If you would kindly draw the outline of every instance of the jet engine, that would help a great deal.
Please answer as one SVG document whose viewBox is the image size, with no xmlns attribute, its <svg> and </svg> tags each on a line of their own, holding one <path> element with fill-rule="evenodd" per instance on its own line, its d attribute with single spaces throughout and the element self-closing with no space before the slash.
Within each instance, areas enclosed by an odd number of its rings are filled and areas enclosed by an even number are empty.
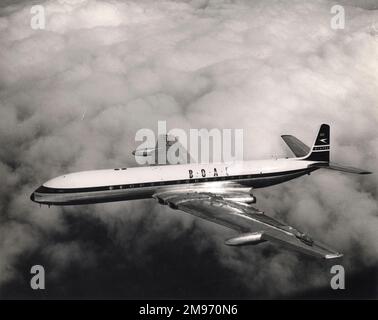
<svg viewBox="0 0 378 320">
<path fill-rule="evenodd" d="M 243 203 L 247 204 L 251 204 L 256 203 L 257 200 L 256 197 L 251 194 L 250 195 L 246 194 L 243 194 L 239 195 L 232 195 L 224 197 L 225 201 L 226 200 Z"/>
<path fill-rule="evenodd" d="M 254 245 L 267 241 L 263 239 L 263 232 L 256 232 L 254 233 L 245 233 L 233 238 L 231 238 L 225 241 L 225 244 L 231 246 L 237 246 L 250 245 Z"/>
</svg>

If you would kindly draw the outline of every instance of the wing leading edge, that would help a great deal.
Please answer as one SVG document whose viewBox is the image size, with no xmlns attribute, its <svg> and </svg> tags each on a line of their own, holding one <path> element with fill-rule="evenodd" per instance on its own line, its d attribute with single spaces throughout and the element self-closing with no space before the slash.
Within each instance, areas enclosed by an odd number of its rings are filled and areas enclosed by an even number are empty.
<svg viewBox="0 0 378 320">
<path fill-rule="evenodd" d="M 180 210 L 201 218 L 238 231 L 239 235 L 224 242 L 228 245 L 237 246 L 252 245 L 267 241 L 273 242 L 289 249 L 298 251 L 313 256 L 327 259 L 338 258 L 343 255 L 321 243 L 312 239 L 307 235 L 290 226 L 268 216 L 261 211 L 249 205 L 243 203 L 227 200 L 227 195 L 214 192 L 198 191 L 189 190 L 186 192 L 182 190 L 169 190 L 154 194 L 153 197 L 161 203 L 169 206 L 173 209 Z"/>
</svg>

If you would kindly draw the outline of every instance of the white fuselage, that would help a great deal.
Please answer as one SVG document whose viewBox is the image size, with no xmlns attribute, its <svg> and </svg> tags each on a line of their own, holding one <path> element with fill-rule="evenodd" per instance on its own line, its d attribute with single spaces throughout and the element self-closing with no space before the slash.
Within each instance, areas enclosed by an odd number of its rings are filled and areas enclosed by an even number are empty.
<svg viewBox="0 0 378 320">
<path fill-rule="evenodd" d="M 46 182 L 32 194 L 31 199 L 36 202 L 54 205 L 83 204 L 149 198 L 159 190 L 171 187 L 194 187 L 199 185 L 211 187 L 210 185 L 235 183 L 252 188 L 261 188 L 284 182 L 309 173 L 316 169 L 308 166 L 315 162 L 298 160 L 292 159 L 261 160 L 227 163 L 191 164 L 156 166 L 84 171 L 63 175 Z"/>
</svg>

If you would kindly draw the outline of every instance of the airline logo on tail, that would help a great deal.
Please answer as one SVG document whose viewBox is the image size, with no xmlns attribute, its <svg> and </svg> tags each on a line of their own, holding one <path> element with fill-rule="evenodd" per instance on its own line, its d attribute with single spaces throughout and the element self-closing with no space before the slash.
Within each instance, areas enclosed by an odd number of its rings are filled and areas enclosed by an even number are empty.
<svg viewBox="0 0 378 320">
<path fill-rule="evenodd" d="M 304 157 L 305 160 L 316 161 L 329 162 L 330 154 L 330 129 L 329 125 L 325 124 L 321 124 L 318 134 L 312 147 L 309 153 L 305 159 Z"/>
</svg>

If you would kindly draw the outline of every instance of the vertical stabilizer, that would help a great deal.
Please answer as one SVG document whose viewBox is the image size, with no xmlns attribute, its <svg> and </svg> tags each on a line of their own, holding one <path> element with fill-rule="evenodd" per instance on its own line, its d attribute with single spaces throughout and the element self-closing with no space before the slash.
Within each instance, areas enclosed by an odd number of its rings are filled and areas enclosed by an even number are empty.
<svg viewBox="0 0 378 320">
<path fill-rule="evenodd" d="M 329 162 L 330 160 L 330 126 L 327 124 L 322 124 L 319 130 L 318 134 L 312 147 L 309 153 L 304 159 L 304 160 L 315 161 L 320 161 Z"/>
</svg>

